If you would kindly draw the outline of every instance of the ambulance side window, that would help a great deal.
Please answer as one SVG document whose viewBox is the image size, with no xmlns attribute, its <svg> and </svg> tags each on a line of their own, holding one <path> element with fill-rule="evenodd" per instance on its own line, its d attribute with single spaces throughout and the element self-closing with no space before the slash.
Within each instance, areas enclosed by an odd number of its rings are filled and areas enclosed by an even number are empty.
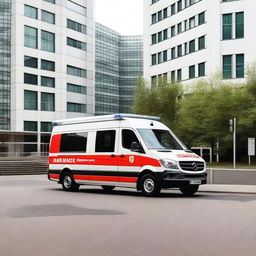
<svg viewBox="0 0 256 256">
<path fill-rule="evenodd" d="M 122 147 L 130 150 L 131 148 L 132 141 L 133 142 L 137 142 L 139 145 L 139 141 L 137 137 L 133 131 L 128 129 L 123 129 L 122 132 Z"/>
<path fill-rule="evenodd" d="M 95 152 L 114 152 L 115 148 L 115 139 L 116 131 L 114 130 L 111 130 L 107 131 L 98 131 L 96 135 L 96 141 Z"/>
<path fill-rule="evenodd" d="M 85 153 L 86 151 L 87 143 L 87 139 L 88 133 L 70 133 L 68 134 L 62 134 L 61 139 L 60 148 L 60 152 L 81 152 Z"/>
</svg>

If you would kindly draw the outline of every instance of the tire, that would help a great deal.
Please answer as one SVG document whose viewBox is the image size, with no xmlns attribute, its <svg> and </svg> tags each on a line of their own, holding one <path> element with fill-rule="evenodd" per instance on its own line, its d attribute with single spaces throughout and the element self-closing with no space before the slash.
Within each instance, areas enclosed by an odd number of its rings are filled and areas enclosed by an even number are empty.
<svg viewBox="0 0 256 256">
<path fill-rule="evenodd" d="M 183 185 L 179 187 L 180 191 L 186 196 L 191 196 L 193 195 L 198 191 L 199 185 Z"/>
<path fill-rule="evenodd" d="M 61 182 L 62 183 L 62 187 L 64 191 L 69 191 L 73 192 L 78 190 L 80 185 L 79 185 L 74 181 L 73 176 L 71 173 L 67 172 L 63 174 Z"/>
<path fill-rule="evenodd" d="M 146 174 L 141 178 L 140 183 L 140 188 L 143 194 L 148 197 L 156 196 L 160 193 L 161 189 L 160 185 L 155 176 L 151 174 Z"/>
<path fill-rule="evenodd" d="M 108 191 L 108 192 L 113 190 L 115 187 L 116 186 L 112 186 L 104 185 L 102 187 L 104 191 Z"/>
</svg>

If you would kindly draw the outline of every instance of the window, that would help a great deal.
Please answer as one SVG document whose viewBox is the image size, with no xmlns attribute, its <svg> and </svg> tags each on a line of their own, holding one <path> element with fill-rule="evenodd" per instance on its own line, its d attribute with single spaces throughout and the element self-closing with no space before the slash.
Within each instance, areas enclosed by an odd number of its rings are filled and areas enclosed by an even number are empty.
<svg viewBox="0 0 256 256">
<path fill-rule="evenodd" d="M 177 4 L 178 4 L 178 11 L 179 13 L 182 9 L 182 0 L 179 0 Z"/>
<path fill-rule="evenodd" d="M 244 78 L 244 54 L 237 54 L 236 57 L 236 78 Z"/>
<path fill-rule="evenodd" d="M 157 63 L 157 59 L 156 54 L 154 54 L 151 56 L 152 60 L 152 65 L 156 65 Z"/>
<path fill-rule="evenodd" d="M 231 79 L 232 77 L 232 55 L 227 55 L 223 56 L 223 79 Z"/>
<path fill-rule="evenodd" d="M 42 10 L 41 13 L 41 17 L 42 21 L 52 24 L 55 24 L 55 14 L 50 12 L 48 12 L 44 10 Z"/>
<path fill-rule="evenodd" d="M 37 123 L 36 121 L 24 121 L 24 131 L 36 131 L 38 130 Z"/>
<path fill-rule="evenodd" d="M 69 102 L 67 104 L 67 112 L 71 112 L 82 113 L 86 113 L 86 105 L 84 104 L 82 104 Z"/>
<path fill-rule="evenodd" d="M 33 91 L 31 91 L 25 90 L 24 93 L 24 109 L 27 110 L 36 110 L 38 109 L 37 104 L 38 100 L 37 99 L 37 92 Z"/>
<path fill-rule="evenodd" d="M 67 66 L 67 74 L 80 77 L 85 78 L 87 77 L 87 70 L 75 67 L 68 65 Z"/>
<path fill-rule="evenodd" d="M 177 70 L 177 81 L 181 81 L 182 79 L 182 69 L 178 69 L 180 70 Z"/>
<path fill-rule="evenodd" d="M 189 53 L 191 53 L 195 52 L 195 40 L 191 40 L 189 43 Z"/>
<path fill-rule="evenodd" d="M 168 30 L 166 28 L 163 32 L 163 40 L 166 40 L 168 37 Z"/>
<path fill-rule="evenodd" d="M 38 19 L 38 12 L 37 8 L 27 5 L 24 5 L 24 14 L 27 18 L 28 17 L 35 19 Z"/>
<path fill-rule="evenodd" d="M 51 132 L 52 130 L 52 123 L 50 122 L 41 122 L 41 132 Z"/>
<path fill-rule="evenodd" d="M 189 29 L 191 29 L 195 27 L 195 17 L 193 17 L 189 19 Z"/>
<path fill-rule="evenodd" d="M 50 52 L 55 52 L 55 34 L 53 33 L 42 30 L 41 33 L 41 50 L 42 50 Z"/>
<path fill-rule="evenodd" d="M 125 129 L 123 130 L 122 131 L 122 147 L 130 150 L 131 149 L 131 145 L 133 142 L 137 142 L 139 145 L 139 141 L 137 137 L 133 131 L 131 130 Z"/>
<path fill-rule="evenodd" d="M 84 25 L 69 19 L 67 19 L 67 28 L 80 32 L 86 34 L 87 32 L 87 27 Z"/>
<path fill-rule="evenodd" d="M 162 15 L 162 11 L 163 10 L 159 11 L 157 15 L 158 17 L 158 21 L 161 21 L 163 17 Z"/>
<path fill-rule="evenodd" d="M 171 15 L 174 15 L 176 12 L 176 4 L 175 3 L 171 5 Z"/>
<path fill-rule="evenodd" d="M 43 76 L 41 76 L 41 86 L 51 87 L 55 87 L 55 78 Z"/>
<path fill-rule="evenodd" d="M 198 17 L 198 25 L 201 25 L 205 23 L 205 12 L 203 12 L 199 14 Z"/>
<path fill-rule="evenodd" d="M 86 94 L 87 93 L 86 91 L 86 87 L 84 86 L 77 85 L 69 83 L 67 83 L 67 91 L 70 92 L 82 94 Z"/>
<path fill-rule="evenodd" d="M 222 34 L 223 40 L 227 40 L 232 39 L 232 14 L 224 14 L 223 17 L 223 32 L 222 30 L 223 36 Z"/>
<path fill-rule="evenodd" d="M 179 23 L 177 26 L 177 32 L 178 34 L 182 32 L 182 23 Z"/>
<path fill-rule="evenodd" d="M 55 4 L 55 0 L 43 0 L 50 3 Z"/>
<path fill-rule="evenodd" d="M 47 60 L 42 59 L 41 62 L 41 68 L 42 70 L 55 71 L 55 62 Z"/>
<path fill-rule="evenodd" d="M 171 59 L 175 59 L 176 57 L 175 51 L 175 47 L 174 47 L 172 48 L 171 49 Z"/>
<path fill-rule="evenodd" d="M 165 8 L 163 11 L 163 17 L 165 20 L 168 16 L 168 8 Z"/>
<path fill-rule="evenodd" d="M 38 83 L 38 79 L 37 75 L 26 73 L 24 73 L 24 83 L 27 84 L 37 85 Z"/>
<path fill-rule="evenodd" d="M 237 40 L 239 38 L 243 38 L 244 36 L 244 12 L 238 12 L 240 13 L 236 13 L 236 36 Z"/>
<path fill-rule="evenodd" d="M 46 93 L 42 92 L 41 95 L 41 111 L 55 111 L 55 95 L 51 93 Z"/>
<path fill-rule="evenodd" d="M 68 37 L 67 40 L 67 45 L 72 47 L 80 49 L 86 51 L 86 43 L 73 39 Z"/>
<path fill-rule="evenodd" d="M 171 71 L 171 83 L 174 83 L 175 81 L 175 71 Z"/>
<path fill-rule="evenodd" d="M 163 62 L 166 62 L 167 60 L 167 50 L 163 51 Z"/>
<path fill-rule="evenodd" d="M 177 57 L 181 57 L 182 55 L 182 45 L 179 45 L 177 49 Z"/>
<path fill-rule="evenodd" d="M 205 75 L 205 63 L 200 63 L 198 66 L 198 77 L 206 76 Z"/>
<path fill-rule="evenodd" d="M 161 42 L 162 40 L 162 32 L 161 30 L 158 34 L 158 42 Z"/>
<path fill-rule="evenodd" d="M 188 42 L 184 43 L 184 55 L 188 54 L 188 43 L 186 43 Z"/>
<path fill-rule="evenodd" d="M 66 6 L 67 4 L 67 8 L 71 9 L 73 11 L 85 16 L 87 15 L 87 11 L 86 7 L 83 6 L 77 3 L 72 1 L 73 0 L 68 0 Z"/>
<path fill-rule="evenodd" d="M 38 68 L 38 59 L 33 57 L 28 56 L 24 56 L 24 66 L 27 67 L 34 68 Z"/>
<path fill-rule="evenodd" d="M 158 35 L 154 34 L 150 37 L 152 37 L 152 44 L 156 44 L 157 42 L 157 36 Z"/>
<path fill-rule="evenodd" d="M 26 26 L 24 26 L 24 46 L 37 49 L 38 47 L 38 33 L 37 29 L 32 27 Z"/>
<path fill-rule="evenodd" d="M 98 131 L 96 135 L 96 139 L 95 152 L 114 152 L 115 148 L 115 139 L 116 131 L 114 130 L 111 130 L 107 131 Z"/>
<path fill-rule="evenodd" d="M 176 33 L 175 32 L 175 26 L 172 26 L 171 29 L 171 37 L 174 37 Z"/>
<path fill-rule="evenodd" d="M 156 13 L 151 16 L 152 22 L 152 24 L 155 24 L 157 21 L 157 14 Z"/>
<path fill-rule="evenodd" d="M 191 79 L 195 78 L 195 65 L 193 65 L 189 67 L 189 79 Z"/>
<path fill-rule="evenodd" d="M 198 41 L 198 50 L 206 49 L 205 48 L 205 36 L 203 36 L 199 38 Z"/>
<path fill-rule="evenodd" d="M 163 56 L 162 52 L 159 52 L 158 55 L 158 64 L 162 63 L 163 61 Z"/>
<path fill-rule="evenodd" d="M 80 152 L 85 153 L 86 151 L 87 145 L 87 141 L 88 133 L 84 132 L 85 133 L 76 133 L 62 134 L 61 137 L 60 148 L 60 152 Z"/>
</svg>

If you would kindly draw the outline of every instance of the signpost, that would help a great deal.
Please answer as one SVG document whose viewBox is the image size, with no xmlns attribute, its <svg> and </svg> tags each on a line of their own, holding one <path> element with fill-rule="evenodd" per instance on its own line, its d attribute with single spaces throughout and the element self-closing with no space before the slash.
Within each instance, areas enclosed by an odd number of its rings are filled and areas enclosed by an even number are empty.
<svg viewBox="0 0 256 256">
<path fill-rule="evenodd" d="M 255 156 L 255 138 L 248 138 L 248 151 L 249 165 L 251 165 L 251 156 Z"/>
</svg>

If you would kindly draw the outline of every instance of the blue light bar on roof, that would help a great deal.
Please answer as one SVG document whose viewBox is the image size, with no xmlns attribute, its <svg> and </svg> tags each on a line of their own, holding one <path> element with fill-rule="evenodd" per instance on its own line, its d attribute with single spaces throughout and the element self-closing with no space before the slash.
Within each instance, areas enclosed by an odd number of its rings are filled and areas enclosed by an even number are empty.
<svg viewBox="0 0 256 256">
<path fill-rule="evenodd" d="M 122 114 L 114 114 L 114 118 L 117 119 L 132 118 L 148 119 L 149 120 L 160 121 L 160 117 L 154 116 L 139 115 L 133 114 L 124 114 L 120 113 Z"/>
</svg>

